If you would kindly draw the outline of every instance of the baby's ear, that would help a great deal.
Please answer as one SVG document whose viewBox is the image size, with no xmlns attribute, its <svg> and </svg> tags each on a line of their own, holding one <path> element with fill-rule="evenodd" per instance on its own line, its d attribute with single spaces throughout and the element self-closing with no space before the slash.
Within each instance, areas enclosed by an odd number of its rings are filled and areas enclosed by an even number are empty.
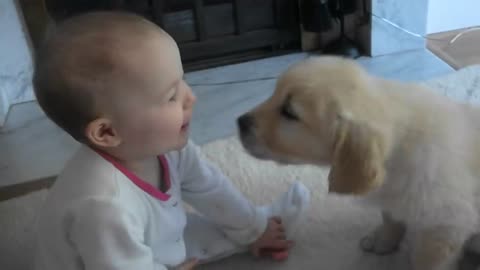
<svg viewBox="0 0 480 270">
<path fill-rule="evenodd" d="M 338 119 L 338 126 L 336 131 L 332 166 L 329 175 L 329 192 L 345 194 L 364 194 L 378 187 L 383 183 L 385 175 L 384 160 L 385 151 L 382 142 L 382 138 L 380 133 L 375 131 L 365 123 L 358 123 L 354 120 L 343 118 Z"/>
<path fill-rule="evenodd" d="M 85 131 L 85 136 L 89 143 L 95 146 L 104 148 L 115 147 L 121 143 L 121 139 L 118 133 L 114 128 L 111 121 L 105 118 L 97 118 L 89 123 L 86 127 L 84 133 Z"/>
</svg>

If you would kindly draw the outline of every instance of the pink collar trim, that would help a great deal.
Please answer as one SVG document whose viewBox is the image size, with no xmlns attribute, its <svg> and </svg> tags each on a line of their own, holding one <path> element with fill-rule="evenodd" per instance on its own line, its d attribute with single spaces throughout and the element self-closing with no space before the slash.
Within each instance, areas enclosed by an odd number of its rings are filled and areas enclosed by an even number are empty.
<svg viewBox="0 0 480 270">
<path fill-rule="evenodd" d="M 169 200 L 171 196 L 161 191 L 149 183 L 143 180 L 132 172 L 119 163 L 119 162 L 109 155 L 100 151 L 96 152 L 108 161 L 120 171 L 138 187 L 148 194 L 161 201 L 165 201 Z M 167 192 L 171 187 L 171 182 L 169 168 L 167 159 L 163 155 L 158 157 L 158 159 L 163 172 L 163 176 L 162 178 L 165 182 Z"/>
</svg>

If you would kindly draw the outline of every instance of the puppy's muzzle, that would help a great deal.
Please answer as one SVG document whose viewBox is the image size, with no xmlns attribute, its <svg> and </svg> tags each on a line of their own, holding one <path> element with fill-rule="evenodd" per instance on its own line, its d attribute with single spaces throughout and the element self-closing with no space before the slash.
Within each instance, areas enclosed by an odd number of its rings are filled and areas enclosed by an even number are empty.
<svg viewBox="0 0 480 270">
<path fill-rule="evenodd" d="M 238 118 L 237 121 L 238 128 L 239 130 L 240 140 L 243 146 L 247 151 L 249 153 L 253 156 L 260 159 L 268 159 L 270 156 L 269 152 L 264 145 L 259 143 L 255 134 L 255 129 L 257 124 L 253 115 L 249 113 L 246 113 Z"/>
</svg>

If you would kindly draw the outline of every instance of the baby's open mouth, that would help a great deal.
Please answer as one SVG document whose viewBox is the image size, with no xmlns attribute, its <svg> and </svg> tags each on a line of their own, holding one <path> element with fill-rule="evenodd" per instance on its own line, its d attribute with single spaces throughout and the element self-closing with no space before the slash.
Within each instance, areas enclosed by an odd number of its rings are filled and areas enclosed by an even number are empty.
<svg viewBox="0 0 480 270">
<path fill-rule="evenodd" d="M 187 130 L 189 126 L 189 122 L 184 123 L 181 127 L 182 132 L 183 131 Z"/>
</svg>

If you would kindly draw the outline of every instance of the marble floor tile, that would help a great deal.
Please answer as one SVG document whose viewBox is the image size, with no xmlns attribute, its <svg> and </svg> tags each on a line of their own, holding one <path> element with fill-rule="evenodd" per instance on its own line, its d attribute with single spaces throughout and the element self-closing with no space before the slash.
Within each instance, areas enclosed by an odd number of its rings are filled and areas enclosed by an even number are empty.
<svg viewBox="0 0 480 270">
<path fill-rule="evenodd" d="M 48 177 L 58 174 L 65 162 L 70 156 L 76 148 L 78 144 L 65 133 L 54 125 L 43 113 L 35 102 L 30 102 L 13 106 L 4 128 L 0 132 L 0 186 Z"/>
<path fill-rule="evenodd" d="M 455 71 L 450 66 L 426 49 L 420 49 L 388 55 L 369 58 L 371 57 L 364 57 L 358 60 L 369 72 L 377 76 L 402 81 L 421 81 L 440 76 Z"/>
<path fill-rule="evenodd" d="M 394 0 L 372 0 L 371 15 L 371 55 L 376 56 L 389 54 L 408 50 L 425 48 L 426 43 L 423 37 L 426 31 L 428 8 L 428 0 L 404 0 L 400 1 Z"/>
</svg>

